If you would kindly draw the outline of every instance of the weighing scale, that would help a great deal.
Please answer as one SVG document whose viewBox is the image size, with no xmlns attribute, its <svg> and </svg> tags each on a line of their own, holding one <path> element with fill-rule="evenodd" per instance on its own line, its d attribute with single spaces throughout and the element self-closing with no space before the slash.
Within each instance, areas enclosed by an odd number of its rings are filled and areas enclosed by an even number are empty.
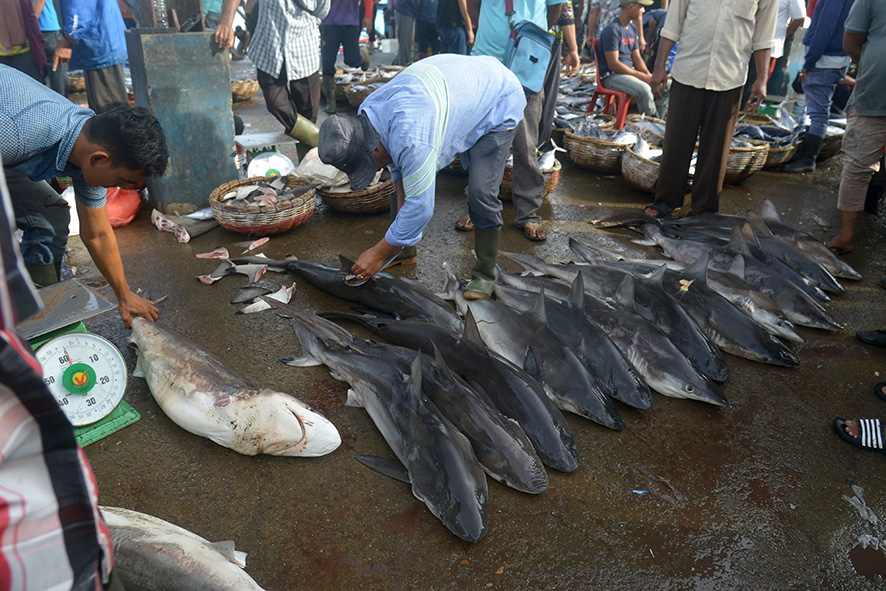
<svg viewBox="0 0 886 591">
<path fill-rule="evenodd" d="M 128 374 L 124 358 L 112 341 L 87 332 L 82 320 L 116 307 L 99 293 L 73 278 L 38 290 L 45 307 L 40 313 L 19 325 L 16 330 L 31 344 L 42 367 L 44 381 L 73 425 L 76 438 L 81 446 L 85 446 L 117 431 L 141 418 L 138 412 L 122 399 L 126 387 Z"/>
</svg>

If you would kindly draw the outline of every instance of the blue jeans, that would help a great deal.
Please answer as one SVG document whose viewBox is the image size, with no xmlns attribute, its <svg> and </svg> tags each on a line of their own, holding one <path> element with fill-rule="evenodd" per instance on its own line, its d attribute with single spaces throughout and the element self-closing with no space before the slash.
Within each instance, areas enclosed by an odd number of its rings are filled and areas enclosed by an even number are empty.
<svg viewBox="0 0 886 591">
<path fill-rule="evenodd" d="M 811 120 L 808 134 L 822 137 L 825 136 L 832 97 L 838 83 L 844 79 L 847 69 L 848 68 L 817 68 L 807 71 L 803 88 L 805 96 L 806 111 Z"/>
<path fill-rule="evenodd" d="M 25 175 L 5 169 L 7 183 L 11 197 L 17 227 L 23 231 L 22 247 L 22 256 L 25 262 L 39 264 L 51 263 L 61 261 L 65 251 L 71 214 L 67 202 L 44 181 L 36 182 L 31 180 Z"/>
<path fill-rule="evenodd" d="M 449 53 L 463 55 L 467 55 L 467 39 L 466 30 L 464 26 L 458 27 L 444 27 L 438 29 L 440 40 L 440 53 Z"/>
</svg>

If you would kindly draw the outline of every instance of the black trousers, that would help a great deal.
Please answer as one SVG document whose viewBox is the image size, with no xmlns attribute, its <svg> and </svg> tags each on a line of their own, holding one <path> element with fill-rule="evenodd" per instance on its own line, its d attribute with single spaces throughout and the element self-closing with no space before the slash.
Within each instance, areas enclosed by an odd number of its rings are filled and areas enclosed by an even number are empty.
<svg viewBox="0 0 886 591">
<path fill-rule="evenodd" d="M 268 111 L 284 125 L 286 132 L 290 131 L 300 115 L 316 123 L 318 115 L 320 98 L 320 76 L 319 71 L 301 79 L 288 81 L 284 65 L 279 76 L 275 79 L 269 74 L 257 68 L 257 80 L 264 96 Z"/>
<path fill-rule="evenodd" d="M 726 163 L 740 103 L 742 87 L 726 91 L 711 91 L 684 85 L 674 80 L 670 89 L 670 102 L 655 202 L 663 202 L 673 209 L 683 205 L 689 178 L 689 167 L 696 141 L 698 139 L 698 157 L 692 184 L 692 199 L 691 208 L 694 213 L 717 212 L 719 207 L 719 198 L 725 173 Z"/>
</svg>

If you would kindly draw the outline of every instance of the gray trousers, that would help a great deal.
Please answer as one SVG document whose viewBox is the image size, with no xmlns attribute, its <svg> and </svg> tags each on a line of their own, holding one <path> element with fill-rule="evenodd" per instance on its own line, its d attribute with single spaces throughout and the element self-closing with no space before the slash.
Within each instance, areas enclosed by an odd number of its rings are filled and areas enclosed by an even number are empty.
<svg viewBox="0 0 886 591">
<path fill-rule="evenodd" d="M 544 100 L 544 91 L 537 94 L 528 96 L 523 119 L 517 128 L 513 141 L 512 198 L 515 210 L 515 225 L 520 228 L 529 223 L 537 223 L 542 220 L 536 211 L 541 207 L 543 200 L 544 177 L 539 167 L 537 153 L 539 128 Z"/>
<path fill-rule="evenodd" d="M 397 65 L 405 66 L 409 64 L 414 44 L 415 26 L 415 18 L 395 12 L 395 18 L 398 43 L 399 47 L 396 62 Z"/>
<path fill-rule="evenodd" d="M 90 108 L 98 114 L 109 111 L 120 106 L 129 106 L 128 96 L 125 85 L 123 64 L 121 63 L 109 67 L 92 70 L 84 70 L 84 75 L 88 104 Z"/>
<path fill-rule="evenodd" d="M 68 96 L 68 82 L 69 65 L 67 62 L 62 64 L 60 63 L 55 71 L 52 70 L 52 65 L 54 53 L 59 41 L 62 37 L 60 31 L 43 31 L 44 46 L 47 57 L 47 63 L 44 69 L 44 75 L 43 80 L 51 89 L 67 98 Z"/>
<path fill-rule="evenodd" d="M 482 230 L 496 230 L 502 227 L 502 204 L 498 196 L 508 154 L 517 128 L 507 130 L 490 132 L 481 137 L 468 152 L 469 172 L 468 183 L 468 209 L 470 218 L 475 227 Z"/>
</svg>

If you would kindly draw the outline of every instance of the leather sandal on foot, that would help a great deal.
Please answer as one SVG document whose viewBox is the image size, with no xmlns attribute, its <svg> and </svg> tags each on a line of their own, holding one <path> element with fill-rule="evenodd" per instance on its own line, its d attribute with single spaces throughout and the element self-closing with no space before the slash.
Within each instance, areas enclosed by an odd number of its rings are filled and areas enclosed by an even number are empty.
<svg viewBox="0 0 886 591">
<path fill-rule="evenodd" d="M 886 382 L 880 382 L 874 385 L 874 392 L 876 396 L 882 400 L 886 401 Z"/>
<path fill-rule="evenodd" d="M 837 246 L 828 246 L 828 248 L 834 255 L 839 256 L 845 255 L 851 253 L 853 249 L 845 249 L 841 247 Z"/>
<path fill-rule="evenodd" d="M 522 227 L 523 235 L 529 240 L 535 242 L 540 242 L 546 240 L 546 231 L 541 223 L 529 222 Z"/>
<path fill-rule="evenodd" d="M 846 431 L 846 420 L 836 417 L 833 421 L 834 428 L 839 436 L 848 443 L 858 448 L 878 452 L 876 453 L 886 454 L 886 449 L 884 449 L 883 427 L 880 419 L 858 419 L 859 437 L 851 437 Z"/>
<path fill-rule="evenodd" d="M 657 218 L 664 218 L 672 214 L 679 214 L 680 208 L 673 209 L 664 202 L 654 202 L 644 208 L 643 212 L 647 215 Z M 655 213 L 648 213 L 650 209 Z"/>
<path fill-rule="evenodd" d="M 474 226 L 470 218 L 471 217 L 465 217 L 458 220 L 455 225 L 455 230 L 465 232 L 474 231 Z"/>
</svg>

